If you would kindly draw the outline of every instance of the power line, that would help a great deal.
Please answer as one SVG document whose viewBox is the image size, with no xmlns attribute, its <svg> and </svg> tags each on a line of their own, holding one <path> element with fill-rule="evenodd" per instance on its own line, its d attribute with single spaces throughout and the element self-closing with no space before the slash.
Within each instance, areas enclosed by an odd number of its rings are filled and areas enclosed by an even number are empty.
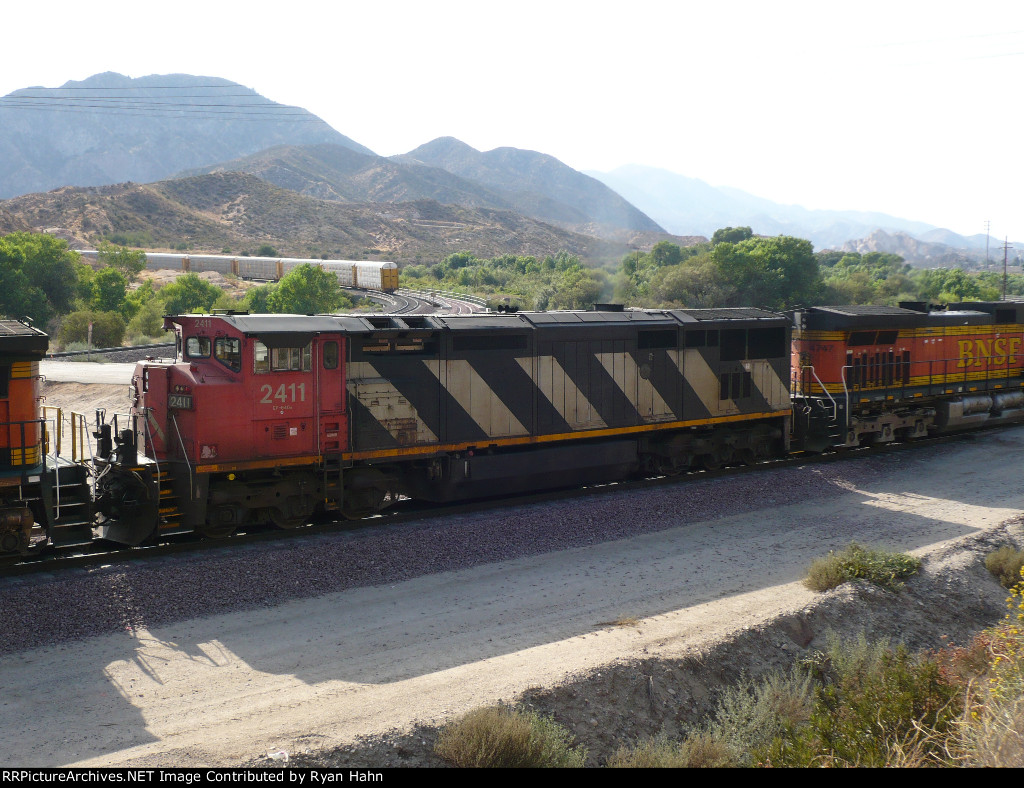
<svg viewBox="0 0 1024 788">
<path fill-rule="evenodd" d="M 167 117 L 180 117 L 185 114 L 200 118 L 233 118 L 241 120 L 288 120 L 294 122 L 323 122 L 320 118 L 298 107 L 276 106 L 256 106 L 221 104 L 216 105 L 172 104 L 163 106 L 122 104 L 88 104 L 20 103 L 16 101 L 0 101 L 0 108 L 36 111 L 59 112 L 76 112 L 90 114 Z"/>
<path fill-rule="evenodd" d="M 144 97 L 128 94 L 120 94 L 77 96 L 43 95 L 22 94 L 10 94 L 2 99 L 7 100 L 32 100 L 68 102 L 122 100 L 143 103 L 158 103 L 160 99 Z M 170 98 L 205 100 L 227 98 L 242 97 L 260 100 L 269 104 L 276 104 L 276 102 L 270 102 L 262 96 L 250 92 L 243 93 L 195 94 L 197 95 L 183 94 L 163 97 Z"/>
<path fill-rule="evenodd" d="M 77 86 L 53 88 L 47 90 L 86 90 L 99 91 L 122 90 L 182 90 L 205 89 L 234 89 L 242 87 L 234 83 L 229 84 L 212 85 L 173 85 L 157 86 L 127 85 L 114 88 L 105 87 Z"/>
<path fill-rule="evenodd" d="M 107 109 L 124 109 L 144 111 L 154 108 L 158 110 L 179 107 L 185 111 L 208 112 L 217 112 L 221 108 L 226 108 L 231 112 L 241 111 L 246 113 L 261 112 L 265 114 L 282 114 L 305 115 L 309 112 L 299 107 L 290 107 L 282 105 L 207 104 L 161 102 L 146 104 L 125 103 L 109 104 L 75 103 L 71 104 L 51 103 L 24 103 L 16 101 L 2 101 L 0 106 L 23 108 L 48 109 L 52 108 L 61 110 L 66 109 L 84 108 Z"/>
</svg>

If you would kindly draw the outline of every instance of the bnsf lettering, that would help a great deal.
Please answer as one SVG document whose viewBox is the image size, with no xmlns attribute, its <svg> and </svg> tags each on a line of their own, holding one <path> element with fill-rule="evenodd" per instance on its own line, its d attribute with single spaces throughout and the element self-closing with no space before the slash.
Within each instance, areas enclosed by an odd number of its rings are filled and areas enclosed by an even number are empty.
<svg viewBox="0 0 1024 788">
<path fill-rule="evenodd" d="M 959 354 L 958 368 L 965 368 L 969 366 L 981 367 L 985 358 L 993 365 L 998 366 L 1006 364 L 1015 364 L 1017 360 L 1017 355 L 1023 341 L 1019 338 L 1000 338 L 992 340 L 958 340 Z"/>
<path fill-rule="evenodd" d="M 271 385 L 266 385 L 261 386 L 261 391 L 262 397 L 259 402 L 262 404 L 275 404 L 291 402 L 306 402 L 305 383 L 296 384 L 292 384 L 282 384 L 276 388 L 276 392 Z"/>
</svg>

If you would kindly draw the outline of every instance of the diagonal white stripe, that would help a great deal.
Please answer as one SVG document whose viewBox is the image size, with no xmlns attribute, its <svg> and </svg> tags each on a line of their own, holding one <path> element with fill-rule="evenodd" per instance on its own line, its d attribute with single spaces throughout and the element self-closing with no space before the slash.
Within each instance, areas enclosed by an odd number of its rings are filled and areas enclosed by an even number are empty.
<svg viewBox="0 0 1024 788">
<path fill-rule="evenodd" d="M 650 380 L 640 377 L 638 368 L 631 354 L 623 352 L 621 353 L 598 353 L 596 356 L 609 375 L 637 411 L 643 421 L 659 421 L 674 419 L 674 414 L 657 391 Z"/>
<path fill-rule="evenodd" d="M 467 360 L 449 360 L 444 362 L 445 367 L 443 376 L 440 366 L 441 361 L 431 359 L 423 361 L 427 367 L 485 433 L 490 437 L 502 437 L 526 435 L 528 431 L 518 420 L 507 406 L 493 391 Z"/>
<path fill-rule="evenodd" d="M 532 368 L 531 359 L 525 358 L 516 359 L 531 378 L 536 386 L 549 401 L 563 419 L 574 429 L 595 428 L 605 428 L 607 425 L 592 405 L 566 374 L 553 355 L 537 356 L 536 374 Z"/>
</svg>

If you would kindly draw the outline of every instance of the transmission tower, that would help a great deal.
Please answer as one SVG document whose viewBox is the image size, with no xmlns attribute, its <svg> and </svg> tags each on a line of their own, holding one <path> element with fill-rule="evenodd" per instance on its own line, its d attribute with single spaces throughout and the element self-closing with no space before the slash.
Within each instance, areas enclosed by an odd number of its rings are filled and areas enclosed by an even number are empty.
<svg viewBox="0 0 1024 788">
<path fill-rule="evenodd" d="M 1008 244 L 1008 235 L 1004 240 L 1003 248 L 1004 252 L 1003 290 L 1002 299 L 1004 302 L 1007 298 L 1007 283 L 1008 275 L 1007 277 L 1008 253 L 1009 249 L 1014 248 Z"/>
</svg>

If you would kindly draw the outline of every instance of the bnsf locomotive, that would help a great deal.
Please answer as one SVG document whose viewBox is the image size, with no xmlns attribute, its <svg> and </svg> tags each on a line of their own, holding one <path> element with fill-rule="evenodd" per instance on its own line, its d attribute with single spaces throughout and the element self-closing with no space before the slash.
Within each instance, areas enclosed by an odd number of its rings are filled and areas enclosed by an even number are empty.
<svg viewBox="0 0 1024 788">
<path fill-rule="evenodd" d="M 45 333 L 17 320 L 0 319 L 0 553 L 24 552 L 29 548 L 34 526 L 42 529 L 48 543 L 58 543 L 66 539 L 77 542 L 92 538 L 92 514 L 87 468 L 61 458 L 58 450 L 47 452 L 47 434 L 41 406 L 39 363 L 48 349 L 48 338 Z"/>
<path fill-rule="evenodd" d="M 164 323 L 177 337 L 176 359 L 140 362 L 132 379 L 132 410 L 128 424 L 100 424 L 93 466 L 95 514 L 89 534 L 134 546 L 185 531 L 222 537 L 241 527 L 268 523 L 290 529 L 318 516 L 358 518 L 376 513 L 401 497 L 446 501 L 740 463 L 753 463 L 795 451 L 820 451 L 1024 420 L 1024 303 L 969 303 L 932 311 L 923 305 L 814 307 L 784 315 L 753 309 L 564 312 L 458 316 L 305 316 L 226 314 L 169 316 Z M 48 511 L 15 501 L 10 521 L 24 523 L 26 506 L 50 537 L 82 532 L 80 524 L 61 527 Z"/>
</svg>

